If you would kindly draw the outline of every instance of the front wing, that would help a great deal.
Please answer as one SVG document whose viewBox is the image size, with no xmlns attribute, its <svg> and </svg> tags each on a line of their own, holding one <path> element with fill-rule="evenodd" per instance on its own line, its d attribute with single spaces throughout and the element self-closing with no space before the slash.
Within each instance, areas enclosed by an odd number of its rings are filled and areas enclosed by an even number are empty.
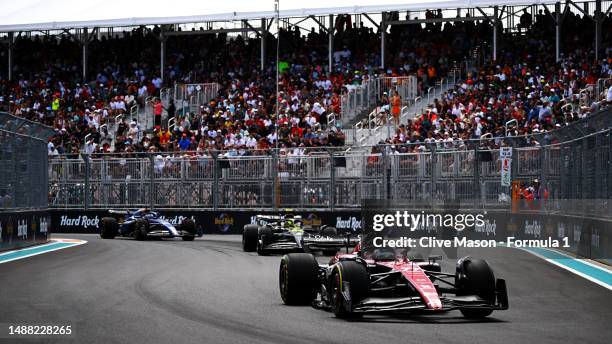
<svg viewBox="0 0 612 344">
<path fill-rule="evenodd" d="M 344 301 L 344 307 L 348 310 L 354 313 L 385 313 L 424 312 L 445 312 L 458 309 L 477 309 L 506 310 L 509 306 L 505 280 L 501 279 L 497 279 L 496 286 L 496 302 L 492 304 L 475 295 L 465 295 L 461 296 L 445 295 L 439 296 L 442 303 L 442 308 L 434 310 L 428 308 L 420 296 L 390 298 L 370 297 L 353 304 L 350 298 L 350 283 L 344 283 L 343 297 Z"/>
</svg>

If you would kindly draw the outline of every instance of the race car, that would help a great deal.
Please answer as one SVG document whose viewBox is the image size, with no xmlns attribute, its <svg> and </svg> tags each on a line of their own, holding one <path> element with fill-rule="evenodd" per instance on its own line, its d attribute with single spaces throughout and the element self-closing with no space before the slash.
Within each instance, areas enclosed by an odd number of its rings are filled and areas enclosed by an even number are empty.
<svg viewBox="0 0 612 344">
<path fill-rule="evenodd" d="M 138 240 L 146 240 L 150 238 L 171 238 L 180 237 L 185 241 L 193 241 L 196 235 L 201 235 L 196 232 L 196 225 L 193 219 L 185 218 L 177 227 L 160 217 L 158 213 L 150 211 L 149 209 L 144 208 L 130 211 L 123 211 L 109 210 L 110 214 L 121 216 L 124 219 L 120 221 L 114 217 L 103 217 L 101 220 L 100 237 L 104 239 L 113 239 L 117 236 L 128 237 L 132 237 Z"/>
<path fill-rule="evenodd" d="M 310 304 L 316 308 L 331 311 L 339 318 L 359 317 L 371 313 L 421 313 L 432 314 L 458 310 L 467 318 L 478 319 L 489 315 L 495 310 L 508 310 L 508 298 L 505 280 L 495 278 L 492 270 L 485 260 L 469 257 L 458 259 L 455 273 L 443 273 L 436 257 L 430 257 L 427 261 L 417 258 L 409 259 L 405 252 L 400 254 L 389 248 L 379 249 L 367 254 L 359 250 L 359 244 L 353 253 L 335 255 L 328 264 L 319 264 L 313 255 L 305 253 L 291 253 L 283 256 L 280 264 L 279 277 L 279 287 L 282 300 L 288 305 Z"/>
<path fill-rule="evenodd" d="M 256 224 L 245 225 L 243 232 L 242 239 L 243 251 L 248 252 L 257 251 L 258 254 L 263 255 L 276 252 L 298 251 L 301 252 L 312 252 L 319 251 L 326 255 L 335 255 L 340 248 L 347 245 L 355 245 L 356 241 L 338 235 L 336 228 L 324 225 L 317 227 L 304 225 L 301 216 L 289 214 L 290 215 L 256 215 Z"/>
</svg>

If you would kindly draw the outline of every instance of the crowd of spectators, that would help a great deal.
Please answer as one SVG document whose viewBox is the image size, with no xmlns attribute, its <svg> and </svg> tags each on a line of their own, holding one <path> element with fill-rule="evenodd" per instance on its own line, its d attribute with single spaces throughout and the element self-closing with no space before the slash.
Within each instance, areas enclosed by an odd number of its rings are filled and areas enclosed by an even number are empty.
<svg viewBox="0 0 612 344">
<path fill-rule="evenodd" d="M 80 43 L 72 36 L 21 36 L 15 41 L 13 80 L 0 79 L 0 106 L 17 115 L 53 126 L 57 133 L 49 142 L 49 155 L 112 152 L 194 152 L 226 151 L 228 155 L 258 154 L 273 146 L 293 152 L 320 147 L 344 145 L 345 139 L 341 127 L 327 124 L 327 114 L 341 115 L 341 98 L 346 86 L 382 75 L 418 75 L 420 88 L 430 85 L 457 61 L 469 57 L 476 48 L 485 51 L 493 29 L 487 21 L 392 26 L 387 36 L 386 69 L 380 69 L 380 33 L 373 28 L 351 22 L 351 16 L 337 16 L 332 70 L 328 70 L 328 34 L 322 29 L 303 34 L 297 27 L 280 30 L 279 96 L 277 100 L 275 82 L 276 64 L 273 58 L 260 70 L 260 39 L 222 34 L 175 36 L 168 38 L 165 84 L 217 82 L 222 86 L 218 96 L 201 105 L 198 111 L 184 112 L 172 103 L 164 105 L 169 116 L 177 115 L 174 129 L 160 122 L 150 131 L 137 121 L 120 121 L 109 131 L 109 119 L 125 113 L 135 104 L 144 108 L 147 97 L 159 97 L 163 85 L 159 73 L 159 27 L 142 27 L 113 36 L 95 37 L 88 45 L 88 82 L 83 82 L 81 74 Z M 561 64 L 554 61 L 554 29 L 547 15 L 539 14 L 534 22 L 521 19 L 521 28 L 527 31 L 526 35 L 501 31 L 498 61 L 472 72 L 464 81 L 438 99 L 420 116 L 397 127 L 397 132 L 384 143 L 394 144 L 435 142 L 446 147 L 460 148 L 463 141 L 489 135 L 497 136 L 530 134 L 551 130 L 583 116 L 594 109 L 580 108 L 577 92 L 600 77 L 611 76 L 610 60 L 594 61 L 589 43 L 593 36 L 590 19 L 569 12 L 564 22 L 562 47 L 564 54 Z M 276 56 L 276 37 L 266 34 L 267 56 Z M 576 105 L 568 116 L 560 107 L 569 101 Z M 516 118 L 516 124 L 506 133 L 505 123 Z M 604 47 L 610 47 L 610 33 L 604 32 Z M 605 106 L 610 99 L 597 100 L 594 106 Z M 441 13 L 428 11 L 428 17 L 440 17 Z M 410 150 L 417 145 L 407 145 L 400 150 Z M 399 13 L 391 13 L 392 19 L 399 19 Z M 155 114 L 162 108 L 157 100 Z M 602 27 L 611 23 L 608 16 Z"/>
<path fill-rule="evenodd" d="M 502 36 L 497 60 L 469 73 L 465 79 L 443 94 L 414 118 L 397 127 L 394 134 L 382 143 L 388 144 L 391 152 L 412 152 L 426 150 L 429 144 L 434 144 L 437 149 L 467 149 L 469 141 L 488 137 L 499 139 L 484 140 L 487 146 L 497 147 L 503 142 L 499 138 L 510 136 L 524 136 L 522 145 L 539 145 L 540 141 L 533 134 L 547 133 L 567 125 L 612 104 L 612 84 L 609 80 L 612 76 L 612 34 L 604 32 L 603 43 L 606 55 L 595 61 L 591 44 L 584 42 L 593 42 L 594 26 L 592 20 L 569 12 L 563 23 L 564 27 L 561 44 L 563 53 L 559 62 L 555 61 L 554 25 L 550 21 L 549 15 L 537 14 L 535 23 L 531 22 L 531 15 L 521 20 L 521 26 L 530 34 L 523 36 L 506 34 Z M 603 27 L 612 25 L 612 17 L 608 16 L 604 22 Z M 597 84 L 599 79 L 608 79 L 608 82 Z"/>
</svg>

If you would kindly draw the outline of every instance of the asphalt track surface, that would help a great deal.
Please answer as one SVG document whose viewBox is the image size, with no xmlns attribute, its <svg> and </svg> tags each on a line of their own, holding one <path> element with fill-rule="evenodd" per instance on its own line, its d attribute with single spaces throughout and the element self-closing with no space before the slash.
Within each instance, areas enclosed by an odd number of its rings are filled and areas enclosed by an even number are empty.
<svg viewBox="0 0 612 344">
<path fill-rule="evenodd" d="M 103 240 L 94 235 L 65 235 L 59 236 L 88 240 L 87 244 L 0 265 L 0 324 L 5 327 L 11 324 L 40 324 L 71 325 L 75 333 L 70 337 L 18 340 L 0 338 L 0 342 L 151 343 L 351 343 L 609 343 L 612 336 L 612 292 L 521 250 L 500 248 L 487 251 L 487 258 L 498 277 L 507 279 L 511 309 L 494 313 L 488 320 L 476 322 L 465 320 L 458 311 L 443 315 L 410 317 L 367 316 L 357 322 L 335 319 L 333 314 L 308 307 L 292 307 L 283 305 L 278 292 L 278 256 L 261 257 L 254 253 L 243 253 L 238 236 L 206 236 L 193 242 L 171 241 L 138 242 L 126 239 Z M 446 262 L 442 265 L 452 269 L 453 265 Z"/>
</svg>

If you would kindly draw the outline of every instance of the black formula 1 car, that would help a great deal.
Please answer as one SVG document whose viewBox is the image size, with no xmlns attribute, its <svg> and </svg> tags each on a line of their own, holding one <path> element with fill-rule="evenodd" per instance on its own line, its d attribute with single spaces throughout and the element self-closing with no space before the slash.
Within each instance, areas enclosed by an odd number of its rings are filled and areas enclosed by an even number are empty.
<svg viewBox="0 0 612 344">
<path fill-rule="evenodd" d="M 310 304 L 316 308 L 332 311 L 337 317 L 348 318 L 370 313 L 423 313 L 430 314 L 458 310 L 467 318 L 482 318 L 488 316 L 495 310 L 508 310 L 508 299 L 505 280 L 495 278 L 492 270 L 485 260 L 467 257 L 458 260 L 455 273 L 444 273 L 434 257 L 427 260 L 407 258 L 405 254 L 397 255 L 393 249 L 382 249 L 369 254 L 361 253 L 358 248 L 350 254 L 340 254 L 332 258 L 329 264 L 319 264 L 313 255 L 305 253 L 293 253 L 282 256 L 279 274 L 279 285 L 281 297 L 284 303 L 289 305 Z"/>
<path fill-rule="evenodd" d="M 275 252 L 284 253 L 289 251 L 306 252 L 314 252 L 319 251 L 326 255 L 335 255 L 340 248 L 348 245 L 353 246 L 357 245 L 357 240 L 352 240 L 348 237 L 344 237 L 338 234 L 336 228 L 324 225 L 319 227 L 309 226 L 303 225 L 301 216 L 287 215 L 270 216 L 268 215 L 257 215 L 256 220 L 257 224 L 253 224 L 245 225 L 242 237 L 243 250 L 247 252 L 257 251 L 261 255 L 269 254 Z"/>
<path fill-rule="evenodd" d="M 150 238 L 172 238 L 179 237 L 186 241 L 193 241 L 196 235 L 201 235 L 196 232 L 196 223 L 190 218 L 185 218 L 177 227 L 157 214 L 145 208 L 131 211 L 123 211 L 109 210 L 109 213 L 118 216 L 116 217 L 105 217 L 101 219 L 100 237 L 104 239 L 112 239 L 117 236 L 132 237 L 138 240 L 146 240 Z"/>
</svg>

